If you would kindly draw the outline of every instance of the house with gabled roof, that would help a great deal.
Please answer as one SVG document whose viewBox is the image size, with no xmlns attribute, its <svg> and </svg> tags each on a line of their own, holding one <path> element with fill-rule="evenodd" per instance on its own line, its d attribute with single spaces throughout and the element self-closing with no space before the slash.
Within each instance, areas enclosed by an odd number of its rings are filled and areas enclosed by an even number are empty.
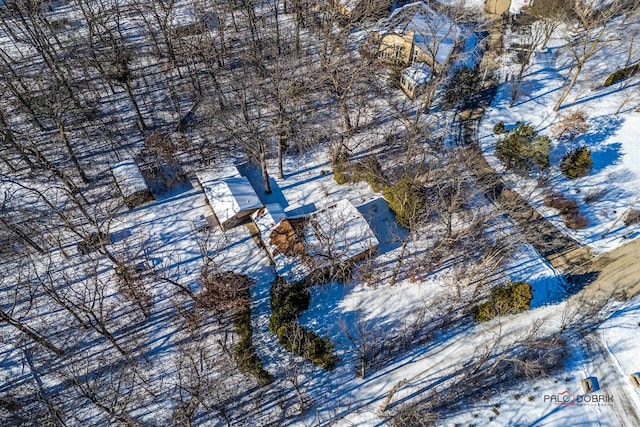
<svg viewBox="0 0 640 427">
<path fill-rule="evenodd" d="M 196 176 L 203 189 L 207 200 L 214 214 L 221 229 L 225 231 L 247 221 L 250 221 L 252 214 L 263 206 L 253 187 L 247 178 L 241 175 L 235 166 L 218 171 L 209 170 L 196 172 Z"/>
<path fill-rule="evenodd" d="M 378 57 L 385 61 L 393 64 L 407 66 L 418 63 L 425 63 L 438 73 L 444 67 L 460 42 L 462 31 L 455 22 L 445 15 L 436 11 L 421 0 L 396 9 L 390 17 L 380 20 L 376 28 L 372 33 L 372 41 L 378 45 Z"/>
<path fill-rule="evenodd" d="M 132 209 L 154 199 L 153 195 L 137 163 L 132 159 L 127 159 L 116 164 L 111 167 L 111 172 L 117 187 L 122 195 L 125 203 L 129 209 Z"/>
<path fill-rule="evenodd" d="M 334 269 L 341 268 L 375 253 L 378 246 L 378 241 L 366 220 L 349 200 L 342 200 L 306 216 L 288 218 L 279 205 L 269 205 L 255 212 L 253 218 L 265 248 L 274 265 L 277 274 L 288 283 L 297 283 L 305 281 L 313 281 L 332 273 Z"/>
</svg>

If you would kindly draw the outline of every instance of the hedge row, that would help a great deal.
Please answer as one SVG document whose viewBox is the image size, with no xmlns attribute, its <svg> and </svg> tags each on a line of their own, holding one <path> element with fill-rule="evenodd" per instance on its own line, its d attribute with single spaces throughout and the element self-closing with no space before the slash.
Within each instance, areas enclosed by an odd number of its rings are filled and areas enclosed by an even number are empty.
<svg viewBox="0 0 640 427">
<path fill-rule="evenodd" d="M 320 337 L 316 333 L 307 330 L 296 322 L 298 318 L 303 311 L 308 308 L 310 297 L 308 290 L 303 284 L 288 285 L 277 280 L 272 286 L 270 293 L 271 299 L 271 316 L 269 326 L 271 332 L 276 334 L 281 345 L 286 349 L 297 355 L 305 358 L 327 370 L 332 370 L 340 360 L 334 353 L 334 344 L 326 337 Z"/>
<path fill-rule="evenodd" d="M 266 385 L 273 382 L 273 376 L 263 367 L 263 363 L 257 355 L 252 340 L 251 310 L 247 309 L 239 312 L 234 315 L 234 324 L 236 332 L 241 338 L 234 348 L 234 356 L 241 371 L 247 374 L 255 376 L 261 385 Z"/>
</svg>

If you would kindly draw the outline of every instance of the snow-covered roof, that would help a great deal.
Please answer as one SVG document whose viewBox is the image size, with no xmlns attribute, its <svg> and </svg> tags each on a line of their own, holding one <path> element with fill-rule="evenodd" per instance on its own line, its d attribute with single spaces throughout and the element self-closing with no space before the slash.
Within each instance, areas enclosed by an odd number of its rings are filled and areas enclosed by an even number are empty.
<svg viewBox="0 0 640 427">
<path fill-rule="evenodd" d="M 515 14 L 519 14 L 521 11 L 522 7 L 531 5 L 531 0 L 511 0 L 510 8 L 509 9 L 510 13 Z"/>
<path fill-rule="evenodd" d="M 444 64 L 453 51 L 462 31 L 451 19 L 444 15 L 435 11 L 423 2 L 419 1 L 404 6 L 395 10 L 390 17 L 384 19 L 379 22 L 377 31 L 383 34 L 407 34 L 412 31 L 414 32 L 414 44 L 434 58 L 437 63 Z"/>
<path fill-rule="evenodd" d="M 136 162 L 132 159 L 128 159 L 114 165 L 111 168 L 112 173 L 120 190 L 125 198 L 126 198 L 139 192 L 150 190 Z"/>
<path fill-rule="evenodd" d="M 448 6 L 468 8 L 474 8 L 479 9 L 484 8 L 485 0 L 436 0 L 440 3 Z"/>
<path fill-rule="evenodd" d="M 266 206 L 260 209 L 253 214 L 253 218 L 256 225 L 262 234 L 268 233 L 281 221 L 287 217 L 284 211 L 280 204 L 267 204 Z"/>
<path fill-rule="evenodd" d="M 235 167 L 216 171 L 204 171 L 196 172 L 196 176 L 203 188 L 207 199 L 222 226 L 237 215 L 244 212 L 253 212 L 263 206 L 255 191 L 247 178 L 241 175 Z"/>
<path fill-rule="evenodd" d="M 349 200 L 344 199 L 326 208 L 311 214 L 309 218 L 309 225 L 306 229 L 305 239 L 311 256 L 318 255 L 324 258 L 328 257 L 343 262 L 349 260 L 378 245 L 378 241 L 366 220 Z"/>
<path fill-rule="evenodd" d="M 309 216 L 287 219 L 280 205 L 270 205 L 254 213 L 254 220 L 260 232 L 262 239 L 274 262 L 276 271 L 285 281 L 292 283 L 302 280 L 310 274 L 334 263 L 338 264 L 352 259 L 378 246 L 378 241 L 365 219 L 349 200 L 342 200 Z"/>
<path fill-rule="evenodd" d="M 416 86 L 424 84 L 428 82 L 431 75 L 431 71 L 429 66 L 425 63 L 416 63 L 407 68 L 403 70 L 404 77 L 410 81 Z"/>
</svg>

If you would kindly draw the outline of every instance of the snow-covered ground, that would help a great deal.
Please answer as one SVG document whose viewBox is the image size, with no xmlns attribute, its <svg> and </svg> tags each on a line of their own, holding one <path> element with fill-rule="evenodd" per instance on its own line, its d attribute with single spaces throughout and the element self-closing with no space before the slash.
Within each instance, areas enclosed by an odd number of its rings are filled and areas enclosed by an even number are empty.
<svg viewBox="0 0 640 427">
<path fill-rule="evenodd" d="M 358 265 L 354 280 L 344 285 L 335 283 L 312 287 L 311 305 L 299 319 L 304 326 L 333 340 L 342 362 L 329 373 L 284 351 L 269 330 L 269 292 L 275 273 L 266 255 L 244 225 L 223 233 L 214 229 L 206 242 L 206 234 L 195 230 L 210 212 L 204 193 L 195 181 L 132 211 L 121 211 L 111 222 L 109 232 L 118 240 L 110 247 L 115 255 L 134 254 L 162 274 L 195 289 L 205 258 L 224 269 L 248 275 L 256 281 L 252 289 L 253 341 L 266 369 L 276 376 L 275 392 L 282 401 L 234 402 L 240 407 L 257 409 L 246 423 L 259 426 L 280 415 L 277 407 L 293 397 L 293 380 L 298 376 L 300 388 L 312 409 L 292 423 L 355 425 L 378 425 L 388 420 L 378 410 L 394 385 L 407 380 L 390 401 L 390 412 L 426 392 L 443 389 L 459 375 L 463 367 L 499 337 L 498 348 L 506 347 L 541 322 L 543 330 L 555 331 L 568 308 L 564 282 L 530 245 L 521 242 L 500 272 L 497 282 L 526 281 L 535 288 L 531 311 L 482 324 L 471 323 L 443 329 L 432 328 L 451 306 L 457 291 L 453 275 L 467 266 L 453 262 L 435 271 L 418 264 L 413 275 L 405 265 L 394 284 L 389 283 L 409 231 L 398 226 L 385 201 L 364 183 L 337 185 L 332 177 L 329 157 L 324 149 L 285 159 L 285 179 L 272 179 L 272 194 L 263 193 L 260 170 L 246 165 L 240 171 L 251 181 L 263 203 L 279 203 L 289 216 L 308 214 L 345 198 L 352 202 L 369 222 L 380 243 L 377 256 Z M 574 142 L 590 145 L 596 158 L 593 174 L 572 182 L 554 174 L 552 184 L 570 194 L 579 184 L 582 195 L 591 187 L 604 187 L 608 194 L 600 201 L 584 207 L 592 226 L 574 234 L 600 251 L 614 247 L 629 230 L 614 229 L 606 240 L 597 238 L 638 195 L 640 159 L 632 139 L 638 132 L 634 97 L 635 83 L 622 90 L 618 87 L 591 92 L 587 84 L 577 87 L 563 112 L 584 105 L 590 115 L 591 131 Z M 616 425 L 616 415 L 610 405 L 561 407 L 544 399 L 567 390 L 579 395 L 580 380 L 597 370 L 586 349 L 576 344 L 565 375 L 524 383 L 514 389 L 496 390 L 496 395 L 455 414 L 442 424 L 488 424 L 491 420 L 497 425 Z M 175 288 L 159 279 L 152 289 L 155 308 L 139 339 L 150 346 L 145 372 L 150 384 L 170 390 L 133 414 L 150 421 L 169 420 L 176 379 L 176 358 L 181 342 L 181 324 L 175 321 Z M 568 70 L 566 54 L 560 54 L 557 42 L 548 53 L 538 55 L 522 89 L 521 100 L 512 110 L 505 107 L 510 87 L 501 85 L 493 107 L 483 122 L 481 141 L 493 165 L 501 168 L 491 151 L 495 141 L 490 128 L 501 119 L 511 126 L 518 120 L 532 121 L 542 132 L 552 124 L 555 114 L 549 111 Z M 638 320 L 637 301 L 618 311 L 601 327 L 603 340 L 625 375 L 637 371 L 632 340 Z M 352 338 L 374 344 L 391 334 L 409 334 L 415 326 L 424 336 L 414 345 L 393 352 L 384 363 L 369 370 L 363 380 L 357 376 L 357 351 Z M 11 341 L 0 339 L 0 350 L 4 356 L 0 384 L 25 374 L 21 354 Z M 416 260 L 430 247 L 427 237 L 409 242 L 405 258 Z M 626 47 L 622 42 L 599 55 L 602 65 L 610 57 L 622 60 Z M 42 323 L 53 323 L 58 317 L 39 306 L 24 317 L 42 316 Z M 92 424 L 95 408 L 75 416 L 76 424 Z M 553 211 L 545 210 L 535 195 L 532 202 L 555 222 L 560 222 Z M 506 220 L 493 226 L 507 236 L 512 225 Z M 49 374 L 44 383 L 55 389 L 63 380 Z M 555 145 L 552 157 L 556 164 L 566 148 Z M 526 192 L 532 182 L 512 181 L 513 185 Z M 618 116 L 611 115 L 628 96 L 628 104 Z M 85 345 L 95 352 L 109 347 L 103 344 Z M 122 328 L 121 340 L 130 345 L 127 328 Z M 593 69 L 600 81 L 610 70 Z M 383 140 L 383 129 L 375 129 L 379 135 L 362 137 Z M 481 8 L 481 0 L 466 0 L 466 4 Z M 100 273 L 112 279 L 112 265 Z M 109 299 L 119 301 L 111 285 Z M 161 317 L 167 311 L 174 317 Z M 55 261 L 64 262 L 59 253 Z M 214 345 L 215 337 L 205 344 Z"/>
<path fill-rule="evenodd" d="M 553 39 L 546 52 L 536 52 L 531 66 L 526 73 L 515 105 L 510 109 L 511 84 L 505 81 L 505 77 L 515 74 L 515 68 L 503 65 L 501 82 L 494 101 L 482 120 L 479 141 L 491 165 L 502 173 L 508 184 L 526 197 L 541 213 L 562 230 L 597 252 L 606 252 L 640 235 L 640 225 L 624 226 L 623 215 L 640 198 L 640 152 L 637 141 L 640 125 L 637 78 L 619 83 L 607 88 L 599 87 L 610 73 L 625 65 L 628 55 L 633 59 L 640 53 L 637 47 L 629 42 L 638 30 L 638 16 L 613 26 L 610 35 L 612 39 L 588 62 L 574 89 L 558 113 L 552 111 L 571 67 L 570 55 L 562 39 Z M 565 226 L 557 210 L 544 206 L 542 202 L 542 188 L 536 188 L 536 179 L 523 179 L 504 171 L 503 164 L 495 157 L 495 146 L 499 137 L 492 132 L 493 125 L 503 120 L 509 130 L 518 122 L 531 123 L 540 133 L 551 136 L 554 124 L 560 116 L 582 109 L 588 116 L 589 130 L 569 143 L 552 140 L 550 179 L 550 188 L 576 200 L 589 221 L 588 227 L 580 230 L 571 230 Z M 559 163 L 566 151 L 584 144 L 590 148 L 593 156 L 593 169 L 587 176 L 571 180 L 560 174 Z M 585 195 L 599 190 L 603 192 L 601 199 L 588 203 L 584 201 Z M 613 38 L 614 33 L 625 30 L 625 38 Z M 506 55 L 502 59 L 507 64 L 510 60 Z M 506 40 L 513 36 L 506 34 Z"/>
<path fill-rule="evenodd" d="M 394 385 L 405 379 L 410 382 L 399 389 L 392 402 L 392 408 L 447 380 L 464 362 L 470 360 L 500 328 L 511 328 L 514 336 L 525 334 L 535 319 L 544 319 L 550 325 L 556 324 L 562 312 L 565 293 L 563 281 L 535 250 L 526 244 L 522 244 L 504 269 L 510 281 L 528 281 L 534 288 L 533 310 L 516 318 L 509 326 L 496 324 L 474 325 L 428 339 L 426 344 L 400 352 L 383 366 L 372 370 L 364 379 L 357 378 L 355 349 L 347 334 L 353 337 L 364 336 L 372 342 L 394 332 L 408 329 L 422 317 L 428 318 L 443 307 L 454 292 L 449 269 L 417 279 L 405 276 L 393 286 L 387 283 L 400 249 L 400 240 L 406 236 L 406 231 L 397 227 L 386 202 L 364 184 L 337 185 L 330 172 L 328 160 L 324 154 L 315 154 L 297 162 L 289 161 L 285 164 L 286 180 L 273 179 L 271 196 L 262 193 L 260 170 L 246 166 L 240 170 L 250 178 L 265 203 L 281 202 L 289 214 L 305 213 L 343 198 L 351 200 L 368 219 L 380 243 L 379 255 L 373 260 L 378 275 L 368 283 L 359 278 L 345 285 L 334 283 L 312 287 L 310 308 L 302 314 L 299 322 L 320 335 L 328 335 L 336 344 L 336 351 L 343 360 L 333 372 L 327 372 L 307 364 L 302 371 L 306 392 L 317 406 L 308 423 L 338 421 L 338 425 L 376 425 L 384 420 L 378 410 Z M 275 372 L 282 372 L 282 361 L 288 358 L 268 330 L 268 284 L 261 283 L 254 293 L 254 338 L 258 344 L 258 350 L 267 362 L 267 368 Z M 508 413 L 500 419 L 524 419 L 522 401 L 513 400 L 502 402 Z M 532 420 L 545 416 L 545 409 L 554 409 L 546 406 L 526 414 Z M 415 241 L 407 253 L 419 252 L 421 243 Z M 508 229 L 511 224 L 504 224 L 498 228 Z M 548 390 L 555 390 L 552 381 Z"/>
</svg>

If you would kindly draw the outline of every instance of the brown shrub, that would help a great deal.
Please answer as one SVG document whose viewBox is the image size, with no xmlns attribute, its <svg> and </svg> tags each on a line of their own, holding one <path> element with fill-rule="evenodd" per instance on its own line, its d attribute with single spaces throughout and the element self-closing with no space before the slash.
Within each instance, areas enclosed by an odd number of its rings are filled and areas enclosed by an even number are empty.
<svg viewBox="0 0 640 427">
<path fill-rule="evenodd" d="M 549 192 L 544 197 L 543 205 L 553 208 L 558 209 L 566 226 L 571 229 L 581 229 L 587 227 L 589 222 L 586 216 L 580 212 L 579 206 L 577 201 L 573 199 L 556 192 Z"/>
<path fill-rule="evenodd" d="M 566 139 L 570 140 L 575 139 L 578 135 L 586 133 L 589 127 L 586 113 L 582 110 L 579 110 L 560 116 L 552 131 L 553 136 L 559 140 L 562 139 Z"/>
<path fill-rule="evenodd" d="M 585 215 L 578 211 L 566 213 L 562 215 L 563 220 L 566 226 L 571 229 L 581 229 L 587 227 L 589 223 L 588 219 Z"/>
<path fill-rule="evenodd" d="M 217 271 L 203 271 L 200 280 L 202 289 L 197 296 L 197 301 L 204 306 L 224 310 L 235 312 L 245 309 L 250 302 L 250 288 L 253 282 L 248 276 L 228 271 L 221 272 Z"/>
<path fill-rule="evenodd" d="M 624 222 L 626 226 L 629 226 L 633 224 L 640 223 L 640 209 L 633 209 L 628 212 L 628 213 L 625 218 Z"/>
<path fill-rule="evenodd" d="M 572 212 L 579 211 L 579 207 L 577 201 L 573 199 L 566 197 L 560 193 L 554 192 L 545 194 L 543 202 L 545 206 L 557 209 L 563 214 L 566 214 Z"/>
</svg>

